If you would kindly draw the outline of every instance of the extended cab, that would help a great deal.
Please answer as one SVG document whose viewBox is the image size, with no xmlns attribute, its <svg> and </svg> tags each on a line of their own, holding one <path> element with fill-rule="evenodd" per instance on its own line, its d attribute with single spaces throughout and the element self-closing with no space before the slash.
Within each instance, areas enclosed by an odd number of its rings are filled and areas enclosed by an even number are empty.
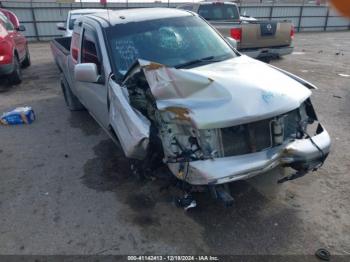
<svg viewBox="0 0 350 262">
<path fill-rule="evenodd" d="M 225 36 L 229 36 L 237 41 L 237 49 L 241 52 L 251 57 L 256 58 L 266 59 L 278 57 L 292 53 L 293 49 L 293 45 L 294 29 L 293 24 L 289 21 L 263 21 L 250 17 L 240 15 L 238 7 L 235 3 L 227 2 L 202 2 L 198 3 L 192 3 L 181 5 L 178 8 L 196 12 L 214 26 L 219 32 Z"/>
<path fill-rule="evenodd" d="M 122 10 L 85 16 L 75 23 L 72 38 L 59 38 L 51 42 L 52 53 L 61 72 L 61 85 L 67 105 L 71 110 L 86 109 L 115 141 L 119 141 L 126 157 L 133 159 L 138 170 L 148 174 L 165 164 L 174 176 L 192 186 L 203 185 L 222 192 L 222 184 L 251 177 L 268 171 L 277 166 L 292 167 L 297 172 L 284 180 L 290 180 L 304 175 L 309 171 L 318 169 L 325 160 L 330 150 L 330 137 L 318 120 L 310 100 L 312 84 L 292 74 L 241 54 L 231 47 L 228 42 L 199 16 L 184 10 L 160 8 Z"/>
<path fill-rule="evenodd" d="M 22 80 L 21 67 L 28 67 L 30 64 L 30 57 L 27 40 L 20 32 L 25 30 L 25 27 L 19 23 L 19 21 L 15 14 L 9 11 L 4 9 L 0 9 L 0 76 L 7 76 L 11 84 L 19 84 Z"/>
</svg>

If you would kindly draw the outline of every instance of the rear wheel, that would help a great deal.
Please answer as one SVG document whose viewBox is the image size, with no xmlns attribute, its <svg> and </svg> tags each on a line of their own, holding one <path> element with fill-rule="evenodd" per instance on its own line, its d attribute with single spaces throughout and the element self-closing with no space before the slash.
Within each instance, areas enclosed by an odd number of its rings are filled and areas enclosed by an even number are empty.
<svg viewBox="0 0 350 262">
<path fill-rule="evenodd" d="M 268 64 L 271 62 L 272 58 L 270 57 L 264 57 L 257 59 Z"/>
<path fill-rule="evenodd" d="M 83 110 L 84 108 L 84 107 L 80 102 L 78 98 L 74 95 L 65 79 L 62 76 L 61 81 L 61 86 L 65 101 L 68 108 L 72 111 L 76 111 Z"/>
<path fill-rule="evenodd" d="M 31 60 L 29 50 L 27 45 L 26 50 L 26 54 L 25 58 L 22 63 L 22 67 L 25 68 L 30 66 L 31 64 Z"/>
<path fill-rule="evenodd" d="M 22 75 L 21 68 L 19 60 L 17 56 L 14 56 L 14 68 L 13 72 L 9 75 L 9 80 L 10 84 L 16 85 L 21 83 L 22 81 Z"/>
</svg>

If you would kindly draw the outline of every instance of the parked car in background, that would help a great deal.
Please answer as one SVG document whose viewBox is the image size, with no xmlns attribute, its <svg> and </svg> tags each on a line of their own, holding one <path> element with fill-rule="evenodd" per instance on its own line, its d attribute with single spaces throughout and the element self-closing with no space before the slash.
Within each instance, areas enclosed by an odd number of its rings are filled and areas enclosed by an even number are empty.
<svg viewBox="0 0 350 262">
<path fill-rule="evenodd" d="M 9 11 L 4 9 L 0 9 L 0 76 L 7 76 L 11 84 L 19 84 L 22 80 L 21 67 L 27 67 L 31 64 L 29 51 L 27 39 L 19 32 L 25 31 L 25 27 L 19 23 L 19 21 L 15 14 Z"/>
<path fill-rule="evenodd" d="M 84 15 L 93 14 L 93 13 L 106 12 L 106 9 L 77 9 L 68 12 L 68 15 L 65 23 L 57 23 L 56 25 L 58 30 L 65 31 L 63 35 L 64 36 L 72 36 L 73 29 L 74 23 L 76 20 L 78 18 Z"/>
<path fill-rule="evenodd" d="M 222 35 L 231 37 L 237 41 L 237 49 L 241 52 L 251 57 L 267 60 L 292 53 L 293 49 L 293 45 L 294 29 L 293 24 L 289 21 L 262 21 L 249 16 L 241 15 L 239 9 L 235 3 L 227 2 L 201 2 L 197 3 L 191 3 L 182 5 L 177 8 L 188 10 L 197 13 L 214 26 Z"/>
<path fill-rule="evenodd" d="M 173 175 L 192 187 L 200 185 L 217 192 L 217 196 L 226 203 L 233 202 L 224 184 L 262 174 L 278 166 L 295 168 L 296 174 L 285 177 L 283 181 L 292 180 L 320 167 L 330 151 L 330 136 L 319 122 L 310 99 L 311 91 L 315 86 L 292 74 L 238 53 L 217 31 L 198 15 L 184 10 L 161 8 L 146 8 L 111 11 L 107 14 L 95 14 L 82 17 L 79 23 L 75 23 L 73 37 L 57 38 L 51 42 L 52 53 L 61 73 L 61 86 L 67 106 L 72 110 L 87 109 L 114 141 L 118 141 L 126 156 L 134 161 L 141 172 L 154 170 L 166 164 Z"/>
</svg>

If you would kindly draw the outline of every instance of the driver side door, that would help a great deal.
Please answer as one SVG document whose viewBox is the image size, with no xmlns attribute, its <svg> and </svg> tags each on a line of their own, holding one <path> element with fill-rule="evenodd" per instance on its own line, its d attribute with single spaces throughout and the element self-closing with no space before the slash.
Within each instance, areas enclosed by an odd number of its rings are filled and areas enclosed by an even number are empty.
<svg viewBox="0 0 350 262">
<path fill-rule="evenodd" d="M 75 83 L 76 91 L 81 101 L 91 114 L 104 128 L 108 128 L 107 92 L 107 88 L 105 72 L 100 46 L 97 35 L 97 33 L 94 28 L 89 26 L 85 25 L 82 32 L 81 46 L 80 57 L 80 63 L 92 63 L 96 64 L 99 76 L 99 80 L 93 83 L 87 82 L 76 81 Z"/>
</svg>

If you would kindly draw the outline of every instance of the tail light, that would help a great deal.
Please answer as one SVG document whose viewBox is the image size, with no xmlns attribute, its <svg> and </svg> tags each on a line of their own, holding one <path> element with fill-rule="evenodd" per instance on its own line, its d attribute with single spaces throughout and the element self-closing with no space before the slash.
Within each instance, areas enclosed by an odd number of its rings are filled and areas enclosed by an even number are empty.
<svg viewBox="0 0 350 262">
<path fill-rule="evenodd" d="M 71 49 L 72 53 L 72 56 L 75 61 L 79 60 L 78 59 L 78 55 L 79 51 L 77 48 L 73 48 Z"/>
<path fill-rule="evenodd" d="M 242 33 L 241 28 L 231 28 L 230 33 L 231 37 L 237 41 L 241 41 Z"/>
<path fill-rule="evenodd" d="M 74 60 L 76 61 L 78 60 L 79 50 L 79 42 L 80 34 L 74 32 L 72 36 L 71 45 L 71 53 Z"/>
<path fill-rule="evenodd" d="M 291 27 L 290 35 L 291 39 L 294 39 L 295 31 L 295 29 L 293 25 Z"/>
<path fill-rule="evenodd" d="M 13 53 L 11 44 L 7 41 L 1 41 L 2 40 L 0 36 L 0 65 L 1 64 L 8 64 L 12 63 L 12 59 Z"/>
</svg>

